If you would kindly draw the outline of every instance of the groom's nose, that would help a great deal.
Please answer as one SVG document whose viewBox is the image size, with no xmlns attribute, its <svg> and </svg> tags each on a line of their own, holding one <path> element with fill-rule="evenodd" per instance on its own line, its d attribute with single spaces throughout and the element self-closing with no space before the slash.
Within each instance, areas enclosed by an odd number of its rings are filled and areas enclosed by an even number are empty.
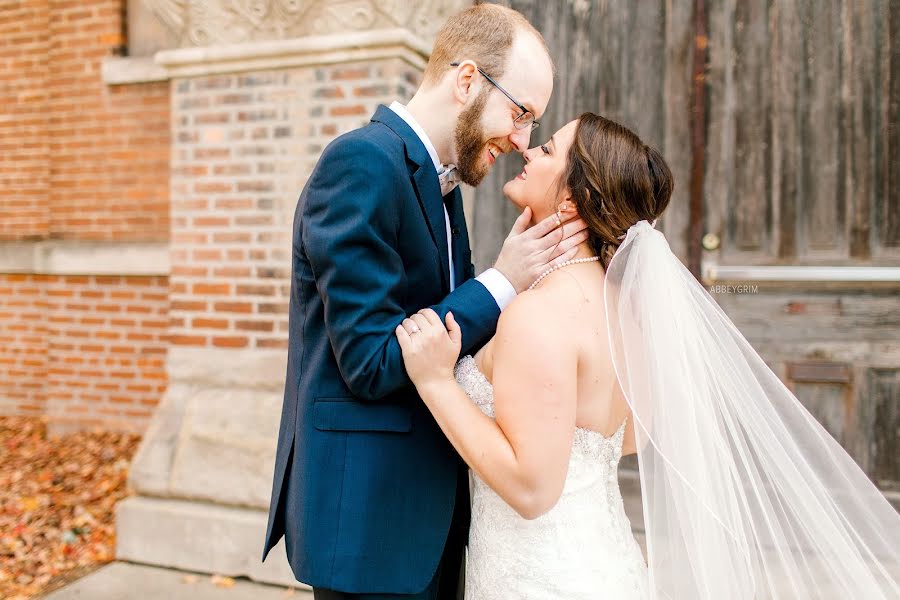
<svg viewBox="0 0 900 600">
<path fill-rule="evenodd" d="M 516 129 L 508 138 L 515 148 L 521 153 L 527 150 L 529 146 L 531 130 L 530 126 L 520 130 Z"/>
</svg>

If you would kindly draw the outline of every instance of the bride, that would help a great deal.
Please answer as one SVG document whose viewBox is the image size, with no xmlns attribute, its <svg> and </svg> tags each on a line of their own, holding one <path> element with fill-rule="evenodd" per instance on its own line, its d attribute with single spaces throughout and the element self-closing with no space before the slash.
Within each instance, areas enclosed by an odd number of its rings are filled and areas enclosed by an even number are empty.
<svg viewBox="0 0 900 600">
<path fill-rule="evenodd" d="M 663 157 L 625 127 L 588 112 L 555 133 L 547 143 L 526 151 L 524 171 L 504 186 L 504 195 L 536 223 L 553 214 L 577 213 L 588 225 L 590 236 L 572 261 L 543 275 L 502 312 L 495 337 L 475 354 L 458 360 L 462 334 L 451 312 L 444 321 L 428 308 L 406 319 L 396 330 L 409 376 L 446 436 L 471 468 L 474 481 L 465 593 L 468 600 L 631 598 L 900 598 L 900 519 L 874 485 L 776 377 L 702 287 L 670 251 L 663 235 L 652 226 L 668 205 L 674 182 Z M 631 531 L 617 483 L 617 467 L 622 455 L 638 453 L 647 549 L 646 562 Z"/>
</svg>

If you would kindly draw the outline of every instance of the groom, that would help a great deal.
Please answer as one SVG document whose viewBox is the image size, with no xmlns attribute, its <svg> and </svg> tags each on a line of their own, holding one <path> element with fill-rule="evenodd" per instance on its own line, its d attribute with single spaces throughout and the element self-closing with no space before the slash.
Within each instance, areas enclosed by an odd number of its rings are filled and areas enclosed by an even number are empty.
<svg viewBox="0 0 900 600">
<path fill-rule="evenodd" d="M 458 180 L 477 186 L 501 153 L 527 150 L 531 130 L 546 108 L 552 89 L 553 68 L 542 37 L 521 14 L 498 5 L 476 5 L 452 17 L 439 32 L 422 85 L 408 105 L 380 106 L 368 125 L 338 138 L 326 148 L 300 197 L 294 221 L 288 367 L 263 559 L 284 534 L 288 559 L 297 579 L 313 586 L 316 599 L 456 598 L 469 521 L 467 468 L 441 432 L 406 375 L 394 330 L 405 317 L 429 306 L 442 316 L 452 310 L 463 331 L 462 354 L 473 353 L 493 335 L 501 310 L 547 268 L 570 258 L 585 235 L 581 220 L 559 225 L 553 218 L 528 229 L 529 210 L 518 219 L 494 266 L 475 278 Z"/>
</svg>

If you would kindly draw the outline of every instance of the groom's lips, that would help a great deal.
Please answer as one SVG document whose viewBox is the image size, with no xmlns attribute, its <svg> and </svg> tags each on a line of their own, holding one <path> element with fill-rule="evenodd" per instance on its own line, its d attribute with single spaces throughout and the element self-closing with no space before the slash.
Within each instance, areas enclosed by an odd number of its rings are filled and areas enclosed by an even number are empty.
<svg viewBox="0 0 900 600">
<path fill-rule="evenodd" d="M 506 152 L 499 146 L 493 143 L 491 143 L 486 146 L 487 159 L 490 165 L 493 165 L 497 157 Z"/>
</svg>

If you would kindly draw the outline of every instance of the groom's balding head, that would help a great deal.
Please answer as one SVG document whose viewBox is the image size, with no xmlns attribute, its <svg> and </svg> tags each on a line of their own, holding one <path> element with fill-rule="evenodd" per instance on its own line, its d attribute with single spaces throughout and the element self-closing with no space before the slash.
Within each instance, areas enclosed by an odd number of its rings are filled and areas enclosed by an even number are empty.
<svg viewBox="0 0 900 600">
<path fill-rule="evenodd" d="M 503 78 L 512 61 L 510 60 L 513 48 L 528 48 L 527 56 L 516 56 L 516 62 L 529 62 L 528 66 L 543 75 L 540 71 L 547 71 L 546 76 L 552 79 L 554 67 L 545 41 L 542 36 L 521 13 L 510 8 L 494 4 L 480 4 L 466 9 L 450 17 L 438 32 L 424 75 L 423 87 L 436 85 L 451 68 L 450 63 L 471 60 L 496 79 Z"/>
</svg>

